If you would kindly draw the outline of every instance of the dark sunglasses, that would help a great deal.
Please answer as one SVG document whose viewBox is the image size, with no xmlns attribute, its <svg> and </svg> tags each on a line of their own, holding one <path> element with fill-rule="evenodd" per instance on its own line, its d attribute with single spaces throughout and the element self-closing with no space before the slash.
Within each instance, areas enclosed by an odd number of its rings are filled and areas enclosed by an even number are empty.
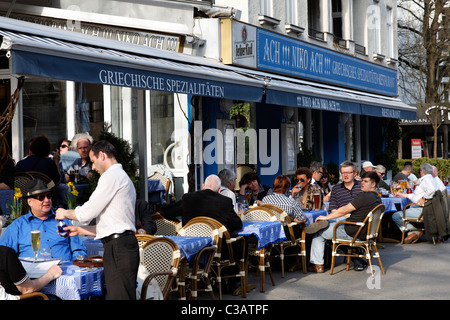
<svg viewBox="0 0 450 320">
<path fill-rule="evenodd" d="M 63 144 L 59 147 L 62 148 L 67 148 L 70 146 Z"/>
<path fill-rule="evenodd" d="M 301 179 L 298 180 L 303 183 L 307 180 L 301 178 Z"/>
<path fill-rule="evenodd" d="M 53 195 L 52 193 L 48 193 L 44 194 L 40 194 L 36 196 L 31 197 L 40 201 L 42 201 L 46 198 L 50 200 L 52 199 Z"/>
</svg>

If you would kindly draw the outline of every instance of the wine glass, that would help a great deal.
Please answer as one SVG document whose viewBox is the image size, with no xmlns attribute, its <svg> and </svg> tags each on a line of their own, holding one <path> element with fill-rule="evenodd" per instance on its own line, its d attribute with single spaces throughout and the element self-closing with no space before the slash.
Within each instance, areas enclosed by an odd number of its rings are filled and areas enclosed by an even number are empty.
<svg viewBox="0 0 450 320">
<path fill-rule="evenodd" d="M 40 243 L 40 231 L 38 230 L 32 230 L 31 233 L 31 241 L 32 247 L 35 257 L 34 262 L 38 261 L 37 260 L 37 256 L 39 251 Z"/>
<path fill-rule="evenodd" d="M 41 256 L 46 260 L 51 254 L 51 247 L 47 245 L 42 245 L 44 246 L 41 246 L 39 251 Z"/>
</svg>

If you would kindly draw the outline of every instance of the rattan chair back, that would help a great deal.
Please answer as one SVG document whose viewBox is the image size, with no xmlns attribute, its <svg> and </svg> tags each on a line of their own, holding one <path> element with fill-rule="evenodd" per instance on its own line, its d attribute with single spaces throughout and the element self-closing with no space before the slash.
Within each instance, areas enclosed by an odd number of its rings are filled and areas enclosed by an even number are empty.
<svg viewBox="0 0 450 320">
<path fill-rule="evenodd" d="M 157 227 L 157 232 L 156 230 L 155 235 L 172 236 L 176 236 L 178 231 L 180 230 L 182 226 L 180 221 L 174 221 L 166 219 L 159 213 L 155 213 L 151 215 L 154 222 L 155 222 Z"/>
<path fill-rule="evenodd" d="M 259 206 L 250 209 L 243 213 L 242 217 L 241 218 L 243 222 L 262 221 L 278 221 L 278 220 L 274 213 L 268 209 L 264 207 L 259 207 Z"/>
<path fill-rule="evenodd" d="M 167 238 L 161 237 L 156 237 L 146 242 L 142 247 L 140 261 L 150 274 L 146 279 L 143 284 L 141 299 L 145 299 L 147 288 L 152 278 L 155 278 L 165 299 L 167 298 L 171 290 L 172 282 L 176 279 L 180 258 L 180 251 L 175 242 Z"/>
<path fill-rule="evenodd" d="M 160 180 L 165 189 L 164 199 L 168 199 L 167 198 L 169 191 L 171 181 L 169 177 L 164 176 L 164 175 L 158 172 L 156 172 L 147 178 L 150 179 L 156 179 Z"/>
</svg>

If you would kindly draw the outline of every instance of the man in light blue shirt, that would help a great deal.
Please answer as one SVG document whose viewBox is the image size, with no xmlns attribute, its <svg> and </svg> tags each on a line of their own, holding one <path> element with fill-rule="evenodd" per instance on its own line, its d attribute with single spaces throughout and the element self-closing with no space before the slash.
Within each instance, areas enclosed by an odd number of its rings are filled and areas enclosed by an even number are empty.
<svg viewBox="0 0 450 320">
<path fill-rule="evenodd" d="M 57 225 L 58 221 L 55 218 L 55 214 L 52 208 L 52 193 L 42 180 L 36 179 L 28 182 L 26 187 L 28 200 L 27 198 L 30 209 L 28 213 L 18 218 L 10 225 L 7 228 L 0 239 L 0 245 L 8 246 L 16 251 L 19 257 L 34 257 L 31 242 L 31 230 L 40 230 L 40 247 L 47 246 L 51 248 L 51 258 L 56 258 L 64 260 L 74 260 L 79 254 L 87 258 L 87 250 L 79 236 L 67 238 L 60 237 L 57 232 Z M 63 220 L 67 225 L 71 224 L 67 218 Z"/>
</svg>

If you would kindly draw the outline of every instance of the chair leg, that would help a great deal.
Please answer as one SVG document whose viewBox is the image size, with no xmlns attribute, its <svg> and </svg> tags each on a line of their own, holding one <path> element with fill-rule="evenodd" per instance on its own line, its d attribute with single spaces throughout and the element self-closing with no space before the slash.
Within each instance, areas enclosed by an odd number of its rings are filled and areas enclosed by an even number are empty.
<svg viewBox="0 0 450 320">
<path fill-rule="evenodd" d="M 284 248 L 281 244 L 280 249 L 280 254 L 281 270 L 281 277 L 284 278 L 285 276 L 285 272 L 284 267 L 285 269 L 284 262 Z"/>
<path fill-rule="evenodd" d="M 379 264 L 381 270 L 383 275 L 385 274 L 384 268 L 383 267 L 380 256 L 376 246 L 376 243 L 375 243 L 373 244 L 372 245 L 372 249 L 374 253 L 374 257 L 377 257 Z"/>
<path fill-rule="evenodd" d="M 332 250 L 332 254 L 330 270 L 330 276 L 333 273 L 335 261 L 336 248 L 336 244 L 334 243 L 333 242 Z"/>
</svg>

